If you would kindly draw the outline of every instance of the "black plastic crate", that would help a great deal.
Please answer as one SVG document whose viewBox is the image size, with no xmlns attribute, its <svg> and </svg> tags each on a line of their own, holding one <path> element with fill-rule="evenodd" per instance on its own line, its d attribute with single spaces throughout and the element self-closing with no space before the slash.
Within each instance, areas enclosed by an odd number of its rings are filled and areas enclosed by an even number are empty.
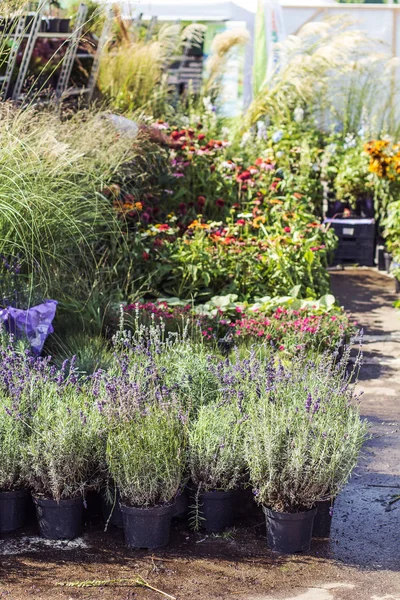
<svg viewBox="0 0 400 600">
<path fill-rule="evenodd" d="M 325 223 L 329 223 L 334 230 L 339 239 L 337 248 L 335 252 L 332 264 L 345 263 L 358 264 L 364 266 L 374 266 L 375 246 L 375 219 L 364 219 L 348 218 L 346 219 L 325 219 Z"/>
</svg>

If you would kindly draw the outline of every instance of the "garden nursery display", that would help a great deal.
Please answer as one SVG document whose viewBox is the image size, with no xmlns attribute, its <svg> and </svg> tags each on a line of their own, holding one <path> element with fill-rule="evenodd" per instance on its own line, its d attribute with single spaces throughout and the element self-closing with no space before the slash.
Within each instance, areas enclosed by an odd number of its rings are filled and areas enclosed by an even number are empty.
<svg viewBox="0 0 400 600">
<path fill-rule="evenodd" d="M 167 547 L 174 519 L 208 535 L 222 535 L 240 521 L 247 526 L 252 513 L 265 518 L 267 547 L 282 553 L 309 552 L 312 537 L 328 537 L 334 502 L 352 475 L 369 432 L 368 422 L 360 416 L 358 382 L 363 353 L 350 354 L 362 337 L 358 325 L 331 294 L 329 269 L 339 239 L 325 215 L 375 219 L 373 226 L 398 266 L 400 151 L 395 102 L 379 105 L 381 77 L 395 64 L 378 54 L 369 66 L 359 62 L 360 48 L 371 51 L 373 44 L 360 32 L 336 19 L 308 25 L 281 45 L 285 60 L 240 117 L 223 118 L 219 98 L 229 53 L 242 51 L 248 35 L 238 31 L 216 34 L 201 90 L 178 95 L 164 76 L 164 66 L 172 59 L 175 46 L 203 44 L 204 26 L 129 25 L 117 10 L 100 67 L 98 88 L 92 104 L 30 101 L 17 105 L 5 100 L 0 106 L 0 276 L 1 286 L 0 403 L 0 533 L 14 532 L 26 523 L 33 499 L 39 533 L 47 539 L 75 539 L 83 532 L 91 496 L 102 500 L 105 529 L 122 526 L 128 548 Z M 93 6 L 87 30 L 95 35 L 103 18 Z M 7 48 L 7 30 L 0 30 L 0 62 Z"/>
</svg>

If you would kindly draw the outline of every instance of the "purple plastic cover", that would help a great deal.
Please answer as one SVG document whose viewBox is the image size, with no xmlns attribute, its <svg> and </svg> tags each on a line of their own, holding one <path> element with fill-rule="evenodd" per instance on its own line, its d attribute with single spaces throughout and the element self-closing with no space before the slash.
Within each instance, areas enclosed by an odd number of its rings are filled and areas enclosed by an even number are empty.
<svg viewBox="0 0 400 600">
<path fill-rule="evenodd" d="M 0 319 L 5 325 L 7 330 L 14 335 L 18 339 L 25 338 L 29 341 L 31 348 L 36 354 L 40 354 L 48 335 L 54 331 L 52 324 L 58 303 L 54 300 L 47 300 L 43 303 L 25 310 L 15 308 L 10 306 L 4 309 L 0 310 Z"/>
</svg>

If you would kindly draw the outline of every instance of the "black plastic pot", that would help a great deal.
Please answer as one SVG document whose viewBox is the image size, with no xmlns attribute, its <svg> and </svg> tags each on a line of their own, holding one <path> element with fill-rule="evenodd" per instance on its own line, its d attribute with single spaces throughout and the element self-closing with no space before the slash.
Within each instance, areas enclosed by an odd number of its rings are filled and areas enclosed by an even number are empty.
<svg viewBox="0 0 400 600">
<path fill-rule="evenodd" d="M 330 499 L 325 501 L 317 502 L 316 506 L 317 510 L 314 520 L 312 536 L 314 538 L 328 538 L 330 534 L 332 520 L 331 511 L 333 504 Z"/>
<path fill-rule="evenodd" d="M 201 526 L 209 533 L 220 533 L 233 525 L 235 514 L 235 506 L 238 496 L 237 492 L 233 491 L 224 492 L 222 491 L 203 492 L 199 497 L 199 510 L 201 519 Z"/>
<path fill-rule="evenodd" d="M 385 271 L 386 269 L 385 259 L 384 254 L 384 247 L 383 245 L 379 245 L 377 246 L 376 255 L 377 253 L 376 260 L 379 272 L 380 271 Z"/>
<path fill-rule="evenodd" d="M 61 18 L 59 24 L 59 32 L 62 33 L 68 33 L 70 30 L 70 19 L 68 18 Z"/>
<path fill-rule="evenodd" d="M 312 535 L 314 518 L 317 510 L 316 508 L 308 511 L 295 513 L 282 513 L 263 507 L 266 520 L 267 540 L 267 544 L 270 549 L 274 551 L 288 554 L 292 554 L 302 552 L 306 552 L 310 550 Z"/>
<path fill-rule="evenodd" d="M 235 500 L 235 517 L 237 516 L 239 519 L 247 521 L 259 520 L 262 515 L 262 508 L 256 503 L 254 499 L 254 495 L 253 491 L 251 487 L 245 487 L 247 488 L 242 488 L 237 491 L 237 503 Z"/>
<path fill-rule="evenodd" d="M 121 504 L 126 545 L 132 548 L 145 548 L 152 549 L 162 547 L 167 545 L 169 541 L 171 522 L 175 509 L 175 505 L 173 504 L 149 508 L 142 508 L 132 507 Z"/>
<path fill-rule="evenodd" d="M 175 509 L 174 511 L 173 518 L 180 519 L 182 520 L 187 518 L 188 514 L 189 501 L 188 497 L 188 493 L 185 487 L 182 492 L 177 495 L 174 505 Z"/>
<path fill-rule="evenodd" d="M 103 519 L 103 515 L 101 503 L 101 496 L 99 492 L 95 490 L 88 490 L 85 495 L 84 510 L 84 523 L 94 524 L 98 523 L 102 523 Z"/>
<path fill-rule="evenodd" d="M 40 534 L 47 539 L 73 539 L 77 537 L 82 533 L 83 523 L 83 510 L 84 506 L 82 497 L 71 499 L 63 499 L 58 502 L 54 500 L 44 498 L 34 497 L 33 499 L 36 506 L 36 510 L 37 518 Z"/>
<path fill-rule="evenodd" d="M 391 255 L 387 252 L 384 252 L 385 268 L 385 269 L 389 274 L 390 270 L 392 259 Z"/>
<path fill-rule="evenodd" d="M 48 32 L 51 33 L 59 33 L 60 31 L 60 24 L 61 18 L 51 17 L 48 19 Z"/>
<path fill-rule="evenodd" d="M 17 490 L 13 491 L 4 491 L 0 492 L 0 533 L 4 533 L 11 532 L 23 526 L 27 519 L 29 493 L 25 490 Z"/>
<path fill-rule="evenodd" d="M 123 519 L 121 510 L 120 505 L 120 495 L 117 489 L 116 494 L 115 502 L 109 500 L 105 492 L 101 493 L 101 507 L 103 516 L 105 523 L 119 528 L 123 528 Z"/>
</svg>

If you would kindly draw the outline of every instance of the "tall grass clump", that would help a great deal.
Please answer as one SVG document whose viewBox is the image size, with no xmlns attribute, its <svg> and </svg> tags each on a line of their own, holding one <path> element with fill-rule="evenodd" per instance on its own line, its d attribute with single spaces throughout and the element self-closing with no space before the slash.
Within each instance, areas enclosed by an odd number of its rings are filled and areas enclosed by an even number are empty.
<svg viewBox="0 0 400 600">
<path fill-rule="evenodd" d="M 327 130 L 334 126 L 342 128 L 344 135 L 348 132 L 357 133 L 362 127 L 367 128 L 371 136 L 392 130 L 398 120 L 396 99 L 399 91 L 395 79 L 399 60 L 390 57 L 384 44 L 370 39 L 365 32 L 354 28 L 354 23 L 340 15 L 304 25 L 296 35 L 289 36 L 285 41 L 278 45 L 279 61 L 277 68 L 272 71 L 265 84 L 251 105 L 247 114 L 248 124 L 254 123 L 268 115 L 274 118 L 275 123 L 290 121 L 294 110 L 302 107 L 313 122 L 317 121 L 320 127 Z"/>
<path fill-rule="evenodd" d="M 38 287 L 42 295 L 60 300 L 72 295 L 79 299 L 79 282 L 84 280 L 86 295 L 96 277 L 97 267 L 108 248 L 115 244 L 121 229 L 109 201 L 102 193 L 102 189 L 115 177 L 123 163 L 134 156 L 137 148 L 131 141 L 117 136 L 112 124 L 98 114 L 84 111 L 65 121 L 53 111 L 36 112 L 31 108 L 21 110 L 5 103 L 0 106 L 0 254 L 9 260 L 18 257 L 21 268 L 21 278 L 25 278 L 31 287 Z"/>
<path fill-rule="evenodd" d="M 190 43 L 199 44 L 202 38 L 204 27 L 200 25 L 190 25 L 181 30 L 179 25 L 162 25 L 154 34 L 144 35 L 139 28 L 129 27 L 117 8 L 115 34 L 106 48 L 102 56 L 98 81 L 98 87 L 108 102 L 111 108 L 120 112 L 134 112 L 139 110 L 151 113 L 155 110 L 165 109 L 168 104 L 169 86 L 166 72 L 174 54 L 179 54 Z"/>
</svg>

